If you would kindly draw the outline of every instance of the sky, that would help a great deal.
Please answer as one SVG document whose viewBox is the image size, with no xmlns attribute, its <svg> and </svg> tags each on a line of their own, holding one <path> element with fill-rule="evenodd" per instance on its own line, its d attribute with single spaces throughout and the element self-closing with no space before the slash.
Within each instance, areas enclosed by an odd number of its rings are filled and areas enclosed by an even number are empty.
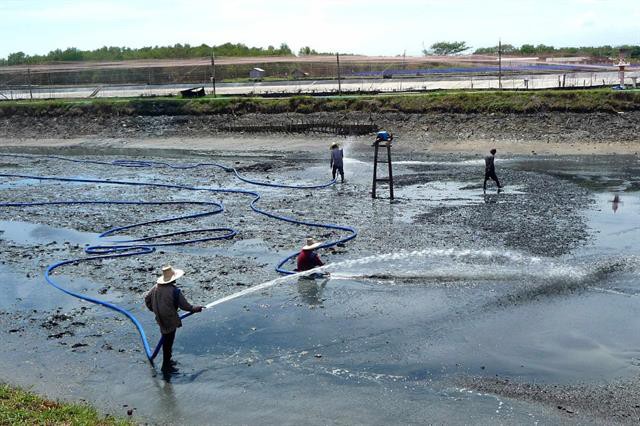
<svg viewBox="0 0 640 426">
<path fill-rule="evenodd" d="M 18 50 L 30 54 L 45 54 L 54 49 L 73 47 L 86 50 L 107 46 L 141 47 L 158 45 L 243 43 L 250 46 L 264 47 L 286 43 L 296 52 L 300 47 L 309 46 L 318 51 L 380 55 L 420 55 L 423 48 L 439 41 L 464 41 L 473 48 L 495 46 L 499 40 L 518 46 L 525 43 L 570 46 L 640 44 L 640 0 L 310 0 L 110 0 L 0 0 L 0 58 Z"/>
</svg>

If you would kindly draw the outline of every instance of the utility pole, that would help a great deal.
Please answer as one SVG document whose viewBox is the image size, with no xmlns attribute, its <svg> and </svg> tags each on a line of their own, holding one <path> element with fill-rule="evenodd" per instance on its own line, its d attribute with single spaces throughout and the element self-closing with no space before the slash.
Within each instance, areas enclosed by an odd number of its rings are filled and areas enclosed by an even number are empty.
<svg viewBox="0 0 640 426">
<path fill-rule="evenodd" d="M 337 67 L 338 86 L 339 95 L 341 95 L 341 81 L 340 68 L 339 53 L 336 53 Z"/>
<path fill-rule="evenodd" d="M 33 95 L 32 91 L 31 78 L 30 68 L 28 68 L 27 71 L 28 84 L 30 95 L 30 99 L 33 100 Z"/>
<path fill-rule="evenodd" d="M 502 89 L 502 63 L 501 58 L 502 54 L 501 47 L 501 39 L 499 39 L 498 51 L 499 69 L 499 89 Z"/>
<path fill-rule="evenodd" d="M 216 95 L 216 84 L 215 63 L 215 58 L 213 46 L 212 45 L 211 56 L 211 80 L 212 84 L 213 96 L 215 99 Z"/>
</svg>

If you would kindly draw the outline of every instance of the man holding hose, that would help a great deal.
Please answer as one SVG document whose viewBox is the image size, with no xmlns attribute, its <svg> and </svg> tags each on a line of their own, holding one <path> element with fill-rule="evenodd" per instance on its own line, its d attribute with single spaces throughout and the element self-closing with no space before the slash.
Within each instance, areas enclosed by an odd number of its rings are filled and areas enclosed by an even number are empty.
<svg viewBox="0 0 640 426">
<path fill-rule="evenodd" d="M 163 361 L 161 370 L 165 375 L 177 373 L 178 371 L 172 358 L 172 348 L 175 338 L 177 328 L 182 326 L 180 318 L 178 314 L 178 309 L 194 313 L 202 312 L 204 306 L 192 306 L 186 299 L 178 287 L 175 286 L 175 281 L 179 278 L 184 275 L 184 271 L 179 269 L 174 269 L 170 266 L 166 266 L 162 268 L 162 274 L 157 280 L 156 285 L 149 290 L 144 296 L 145 304 L 150 311 L 153 311 L 163 337 Z"/>
</svg>

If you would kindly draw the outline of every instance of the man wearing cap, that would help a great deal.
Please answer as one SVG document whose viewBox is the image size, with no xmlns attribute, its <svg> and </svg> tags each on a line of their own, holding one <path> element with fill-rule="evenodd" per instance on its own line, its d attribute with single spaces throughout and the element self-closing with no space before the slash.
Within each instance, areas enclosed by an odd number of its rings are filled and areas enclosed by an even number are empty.
<svg viewBox="0 0 640 426">
<path fill-rule="evenodd" d="M 496 182 L 498 189 L 502 188 L 495 171 L 495 166 L 494 161 L 497 150 L 494 148 L 490 150 L 490 155 L 485 157 L 485 175 L 484 179 L 483 190 L 486 191 L 487 180 L 491 179 Z"/>
<path fill-rule="evenodd" d="M 332 169 L 332 176 L 335 181 L 336 177 L 336 172 L 339 172 L 341 177 L 341 182 L 344 183 L 343 157 L 343 150 L 339 148 L 338 144 L 334 142 L 330 148 L 331 155 L 330 166 Z"/>
<path fill-rule="evenodd" d="M 170 266 L 165 266 L 162 270 L 162 276 L 158 277 L 156 285 L 149 290 L 144 296 L 145 304 L 149 310 L 153 311 L 163 337 L 163 361 L 161 371 L 166 374 L 170 374 L 178 372 L 174 361 L 172 361 L 172 348 L 174 341 L 177 328 L 182 326 L 180 318 L 178 314 L 178 308 L 193 313 L 202 312 L 203 306 L 193 306 L 188 302 L 178 287 L 175 286 L 175 281 L 184 275 L 184 271 L 179 269 L 174 269 Z"/>
<path fill-rule="evenodd" d="M 324 264 L 314 250 L 319 247 L 323 243 L 315 241 L 313 238 L 307 238 L 306 243 L 302 248 L 297 258 L 297 271 L 300 272 L 307 271 L 319 266 L 323 266 Z"/>
</svg>

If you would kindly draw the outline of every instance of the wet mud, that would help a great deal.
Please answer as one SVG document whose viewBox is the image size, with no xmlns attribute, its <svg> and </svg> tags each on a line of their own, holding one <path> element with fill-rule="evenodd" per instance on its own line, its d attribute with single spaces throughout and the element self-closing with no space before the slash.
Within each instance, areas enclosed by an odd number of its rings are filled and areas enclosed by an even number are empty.
<svg viewBox="0 0 640 426">
<path fill-rule="evenodd" d="M 542 157 L 498 158 L 496 169 L 506 188 L 499 193 L 493 185 L 482 193 L 482 156 L 398 154 L 394 166 L 396 200 L 370 198 L 371 147 L 358 138 L 346 140 L 346 182 L 319 191 L 252 187 L 220 169 L 131 168 L 37 157 L 48 151 L 29 150 L 30 157 L 0 156 L 0 174 L 76 177 L 247 189 L 261 193 L 259 208 L 306 220 L 352 226 L 358 230 L 358 238 L 319 253 L 331 275 L 326 280 L 285 280 L 258 292 L 219 305 L 185 321 L 174 346 L 181 372 L 167 383 L 149 366 L 134 328 L 126 318 L 63 294 L 44 283 L 41 272 L 54 261 L 84 256 L 83 247 L 101 242 L 98 234 L 110 228 L 155 218 L 200 212 L 203 205 L 181 203 L 174 206 L 68 205 L 0 208 L 0 271 L 4 277 L 0 321 L 4 343 L 0 356 L 2 379 L 58 398 L 88 400 L 106 412 L 120 414 L 131 408 L 141 421 L 168 423 L 282 423 L 425 423 L 582 423 L 637 422 L 639 339 L 636 335 L 638 256 L 638 162 L 636 156 Z M 72 290 L 120 304 L 139 318 L 154 344 L 159 336 L 151 314 L 141 305 L 142 296 L 166 262 L 187 271 L 179 286 L 193 303 L 205 304 L 281 276 L 273 270 L 280 259 L 298 250 L 307 235 L 331 241 L 341 232 L 289 224 L 256 214 L 248 207 L 251 197 L 141 186 L 78 183 L 2 177 L 0 183 L 3 202 L 77 200 L 222 201 L 225 213 L 127 230 L 106 240 L 145 237 L 183 229 L 229 227 L 239 230 L 235 238 L 177 247 L 160 247 L 152 254 L 64 266 L 54 278 Z M 136 151 L 135 159 L 176 163 L 219 162 L 233 166 L 247 178 L 301 184 L 328 181 L 330 173 L 327 157 L 314 152 L 228 153 L 224 158 L 207 151 L 162 152 Z M 109 161 L 123 158 L 106 147 L 99 153 L 60 150 L 56 154 L 75 159 Z"/>
</svg>

